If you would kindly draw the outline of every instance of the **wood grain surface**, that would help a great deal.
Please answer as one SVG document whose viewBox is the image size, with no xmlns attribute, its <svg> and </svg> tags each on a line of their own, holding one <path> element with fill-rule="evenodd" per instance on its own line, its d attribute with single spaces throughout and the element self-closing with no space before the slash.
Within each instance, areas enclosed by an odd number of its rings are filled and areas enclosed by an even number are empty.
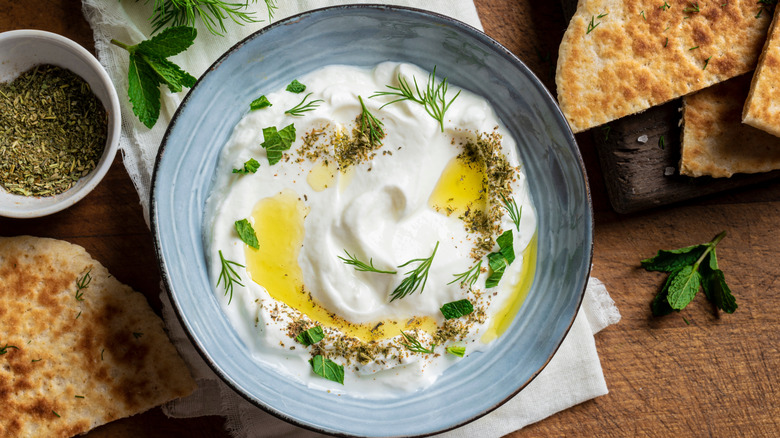
<svg viewBox="0 0 780 438">
<path fill-rule="evenodd" d="M 595 214 L 595 247 L 592 274 L 604 281 L 621 312 L 622 321 L 596 335 L 596 342 L 610 393 L 574 407 L 514 433 L 511 437 L 566 436 L 717 436 L 780 436 L 780 311 L 780 252 L 777 234 L 780 211 L 780 183 L 773 182 L 630 215 L 618 215 L 611 208 L 590 132 L 577 137 L 588 170 Z M 136 193 L 118 157 L 107 176 L 94 192 L 69 210 L 44 218 L 25 220 L 0 219 L 0 236 L 27 234 L 64 239 L 82 245 L 122 281 L 145 294 L 154 308 L 159 310 L 159 274 L 150 234 L 143 220 Z M 658 319 L 650 316 L 649 303 L 661 283 L 664 275 L 640 270 L 637 263 L 662 248 L 674 248 L 707 241 L 724 229 L 729 233 L 718 247 L 721 266 L 740 306 L 733 315 L 717 314 L 701 295 L 683 312 Z M 558 43 L 566 26 L 559 3 L 524 0 L 476 0 L 486 32 L 515 53 L 551 88 Z M 94 51 L 90 29 L 82 17 L 79 0 L 29 0 L 22 2 L 0 1 L 0 31 L 22 28 L 44 29 L 65 35 Z M 169 420 L 157 408 L 149 412 L 95 429 L 87 437 L 227 437 L 221 417 Z"/>
</svg>

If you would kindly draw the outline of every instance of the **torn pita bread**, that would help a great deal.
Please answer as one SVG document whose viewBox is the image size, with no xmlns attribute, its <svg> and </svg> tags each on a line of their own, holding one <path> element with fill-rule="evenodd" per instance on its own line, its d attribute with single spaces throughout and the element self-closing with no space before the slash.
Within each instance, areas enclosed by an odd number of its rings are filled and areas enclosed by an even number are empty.
<svg viewBox="0 0 780 438">
<path fill-rule="evenodd" d="M 780 8 L 776 7 L 772 25 L 752 81 L 750 92 L 743 110 L 743 122 L 752 126 L 780 137 Z"/>
<path fill-rule="evenodd" d="M 753 0 L 718 0 L 692 2 L 676 0 L 580 0 L 575 14 L 571 20 L 560 45 L 556 76 L 559 105 L 575 133 L 633 114 L 753 70 L 760 54 L 771 18 L 769 13 L 759 13 L 766 6 Z"/>
<path fill-rule="evenodd" d="M 741 123 L 742 106 L 749 89 L 751 76 L 747 74 L 730 80 L 685 97 L 683 101 L 683 124 L 682 128 L 680 174 L 694 176 L 729 177 L 736 173 L 757 173 L 780 169 L 780 139 L 763 131 Z"/>
<path fill-rule="evenodd" d="M 172 399 L 190 394 L 196 386 L 186 366 L 165 334 L 162 321 L 154 314 L 143 295 L 120 283 L 81 247 L 59 240 L 22 236 L 8 238 L 0 237 L 0 407 L 0 437 L 68 437 L 83 433 L 107 422 L 142 412 Z"/>
</svg>

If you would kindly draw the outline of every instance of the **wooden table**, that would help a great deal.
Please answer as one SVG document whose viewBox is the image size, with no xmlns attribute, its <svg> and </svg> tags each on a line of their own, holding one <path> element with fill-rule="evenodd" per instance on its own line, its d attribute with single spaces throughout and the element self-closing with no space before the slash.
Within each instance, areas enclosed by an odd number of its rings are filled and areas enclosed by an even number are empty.
<svg viewBox="0 0 780 438">
<path fill-rule="evenodd" d="M 514 436 L 780 436 L 780 254 L 777 224 L 780 218 L 780 183 L 775 182 L 674 206 L 626 216 L 615 214 L 609 206 L 603 180 L 588 132 L 577 137 L 590 179 L 595 215 L 595 247 L 592 274 L 604 281 L 623 315 L 620 323 L 604 330 L 595 338 L 610 393 L 577 406 L 510 435 Z M 94 192 L 69 210 L 44 218 L 25 220 L 0 219 L 0 236 L 28 234 L 58 238 L 82 245 L 122 281 L 145 294 L 154 308 L 159 309 L 159 276 L 151 236 L 143 220 L 136 192 L 118 156 L 107 176 Z M 659 248 L 674 248 L 707 241 L 724 229 L 730 234 L 718 247 L 719 261 L 740 306 L 734 315 L 718 314 L 701 295 L 684 312 L 657 319 L 651 316 L 648 305 L 664 278 L 661 274 L 645 272 L 637 266 L 640 259 L 653 255 Z M 557 47 L 566 25 L 558 1 L 476 0 L 486 32 L 523 59 L 552 90 Z M 22 28 L 42 29 L 66 35 L 94 52 L 92 33 L 82 16 L 79 0 L 4 0 L 0 2 L 0 31 Z M 220 416 L 183 420 L 167 419 L 158 408 L 99 428 L 88 437 L 226 437 Z"/>
</svg>

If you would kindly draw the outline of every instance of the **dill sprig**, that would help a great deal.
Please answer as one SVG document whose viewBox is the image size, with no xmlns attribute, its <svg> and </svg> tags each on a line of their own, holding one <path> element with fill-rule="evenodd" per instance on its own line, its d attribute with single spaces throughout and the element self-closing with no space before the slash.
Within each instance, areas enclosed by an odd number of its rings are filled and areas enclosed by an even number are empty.
<svg viewBox="0 0 780 438">
<path fill-rule="evenodd" d="M 4 354 L 8 353 L 7 349 L 12 348 L 18 350 L 19 348 L 13 345 L 8 345 L 6 342 L 6 345 L 2 347 L 0 347 L 0 355 L 4 355 Z"/>
<path fill-rule="evenodd" d="M 425 348 L 414 336 L 401 331 L 401 333 L 405 340 L 400 343 L 412 352 L 421 353 L 433 354 L 436 344 L 431 344 L 431 348 Z"/>
<path fill-rule="evenodd" d="M 382 139 L 385 135 L 383 128 L 383 122 L 379 120 L 368 110 L 363 101 L 361 96 L 357 96 L 361 105 L 362 111 L 360 115 L 361 125 L 361 132 L 367 136 L 372 147 L 381 146 L 382 144 Z"/>
<path fill-rule="evenodd" d="M 219 254 L 221 262 L 221 272 L 218 278 L 217 287 L 219 287 L 220 283 L 224 281 L 225 295 L 230 295 L 228 304 L 232 303 L 233 289 L 233 282 L 241 286 L 244 286 L 238 274 L 234 269 L 233 266 L 238 266 L 244 268 L 245 266 L 235 262 L 225 259 L 220 249 Z"/>
<path fill-rule="evenodd" d="M 439 242 L 437 241 L 433 252 L 429 258 L 420 258 L 410 260 L 403 264 L 397 267 L 401 268 L 413 263 L 420 263 L 416 268 L 406 273 L 407 276 L 395 290 L 391 293 L 391 302 L 397 299 L 403 298 L 419 289 L 421 294 L 427 281 L 429 270 L 438 247 Z"/>
<path fill-rule="evenodd" d="M 518 232 L 520 231 L 519 226 L 522 213 L 522 207 L 518 207 L 518 206 L 513 198 L 507 199 L 503 194 L 501 195 L 504 205 L 505 209 L 507 210 L 509 215 L 511 219 L 515 225 Z"/>
<path fill-rule="evenodd" d="M 469 287 L 472 287 L 477 280 L 481 270 L 482 259 L 479 262 L 467 271 L 459 274 L 453 274 L 456 278 L 452 281 L 448 283 L 448 285 L 460 281 L 462 285 L 468 284 Z"/>
<path fill-rule="evenodd" d="M 87 288 L 92 278 L 90 274 L 91 268 L 85 273 L 86 274 L 76 281 L 77 289 L 75 296 L 76 300 L 83 301 L 83 292 L 80 292 L 84 289 Z"/>
<path fill-rule="evenodd" d="M 290 109 L 285 111 L 285 114 L 288 114 L 292 116 L 302 116 L 304 112 L 312 111 L 318 107 L 319 107 L 319 102 L 323 102 L 323 100 L 319 99 L 311 101 L 306 103 L 307 98 L 314 93 L 308 93 L 299 104 L 294 107 Z"/>
<path fill-rule="evenodd" d="M 221 0 L 154 0 L 153 14 L 150 18 L 154 33 L 167 26 L 187 26 L 194 27 L 197 17 L 201 20 L 210 33 L 222 36 L 226 31 L 224 20 L 228 19 L 239 25 L 263 21 L 255 19 L 253 12 L 242 11 L 249 5 L 249 0 L 242 2 L 233 2 Z M 277 9 L 276 0 L 264 0 L 269 13 L 269 19 L 273 17 L 273 11 Z M 256 0 L 251 0 L 254 4 Z"/>
<path fill-rule="evenodd" d="M 444 131 L 443 124 L 444 115 L 452 103 L 459 96 L 460 91 L 451 99 L 448 102 L 446 96 L 448 89 L 448 82 L 446 76 L 437 86 L 435 81 L 436 67 L 434 66 L 433 70 L 429 75 L 426 87 L 423 92 L 419 87 L 415 77 L 413 77 L 414 87 L 414 91 L 408 81 L 398 74 L 399 87 L 387 85 L 386 87 L 394 91 L 379 91 L 369 97 L 390 96 L 397 98 L 386 103 L 379 108 L 381 109 L 388 105 L 402 101 L 410 100 L 424 106 L 429 115 L 438 121 L 442 132 Z"/>
<path fill-rule="evenodd" d="M 396 274 L 398 271 L 386 271 L 380 270 L 374 267 L 372 259 L 370 259 L 368 265 L 364 262 L 359 260 L 356 256 L 349 254 L 345 249 L 344 251 L 348 258 L 346 258 L 339 256 L 337 257 L 348 265 L 354 266 L 355 270 L 359 271 L 380 273 L 389 274 Z"/>
</svg>

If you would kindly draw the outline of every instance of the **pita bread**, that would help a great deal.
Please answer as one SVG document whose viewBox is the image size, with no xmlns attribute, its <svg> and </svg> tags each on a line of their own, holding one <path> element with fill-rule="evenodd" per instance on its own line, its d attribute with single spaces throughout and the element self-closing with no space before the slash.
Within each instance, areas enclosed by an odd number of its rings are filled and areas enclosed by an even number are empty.
<svg viewBox="0 0 780 438">
<path fill-rule="evenodd" d="M 0 348 L 6 347 L 0 358 L 0 437 L 68 437 L 83 433 L 99 425 L 147 410 L 172 399 L 187 395 L 194 390 L 195 384 L 188 370 L 164 332 L 162 321 L 152 311 L 143 295 L 120 283 L 98 262 L 91 258 L 82 247 L 58 240 L 22 236 L 0 239 Z"/>
<path fill-rule="evenodd" d="M 743 110 L 743 122 L 752 126 L 780 137 L 780 23 L 780 8 L 776 8 L 771 29 L 752 81 L 751 89 Z"/>
<path fill-rule="evenodd" d="M 753 0 L 718 0 L 692 2 L 676 0 L 640 0 L 634 1 L 612 0 L 580 0 L 575 14 L 571 20 L 560 45 L 556 76 L 559 104 L 572 129 L 576 133 L 643 110 L 704 88 L 754 69 L 771 19 L 767 12 L 755 17 L 764 6 Z"/>
<path fill-rule="evenodd" d="M 741 123 L 742 106 L 749 90 L 751 76 L 747 74 L 730 80 L 685 97 L 683 101 L 683 124 L 682 128 L 680 174 L 694 176 L 729 177 L 736 173 L 757 173 L 780 169 L 780 138 Z"/>
</svg>

